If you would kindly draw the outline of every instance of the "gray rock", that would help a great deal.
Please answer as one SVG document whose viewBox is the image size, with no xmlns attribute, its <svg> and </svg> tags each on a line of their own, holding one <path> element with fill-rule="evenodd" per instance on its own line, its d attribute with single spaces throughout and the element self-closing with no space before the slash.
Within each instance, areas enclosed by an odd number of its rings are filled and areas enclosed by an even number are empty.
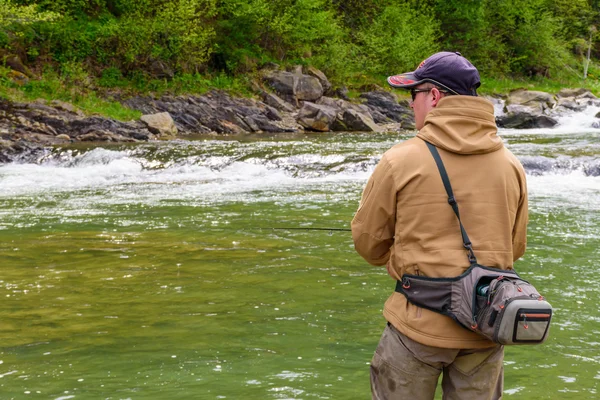
<svg viewBox="0 0 600 400">
<path fill-rule="evenodd" d="M 303 73 L 303 66 L 301 65 L 295 65 L 294 67 L 293 65 L 291 72 L 296 75 L 302 75 Z"/>
<path fill-rule="evenodd" d="M 557 107 L 560 107 L 568 110 L 575 111 L 582 111 L 586 109 L 587 105 L 576 101 L 571 97 L 560 97 L 557 103 Z"/>
<path fill-rule="evenodd" d="M 370 116 L 364 115 L 355 110 L 349 109 L 344 111 L 342 120 L 349 131 L 379 132 L 380 129 Z"/>
<path fill-rule="evenodd" d="M 290 72 L 284 71 L 270 71 L 263 77 L 269 86 L 279 94 L 290 95 L 295 95 L 295 89 L 297 82 L 298 75 Z"/>
<path fill-rule="evenodd" d="M 509 105 L 518 105 L 530 107 L 534 109 L 540 107 L 544 110 L 545 109 L 554 107 L 556 103 L 554 97 L 550 94 L 545 92 L 535 91 L 531 91 L 523 89 L 519 89 L 511 92 L 508 97 L 506 104 Z"/>
<path fill-rule="evenodd" d="M 298 101 L 315 101 L 323 95 L 323 88 L 318 79 L 312 76 L 299 74 L 285 71 L 267 71 L 263 78 L 272 89 L 282 98 L 294 106 L 298 106 Z"/>
<path fill-rule="evenodd" d="M 332 86 L 325 74 L 321 71 L 315 67 L 309 66 L 307 69 L 307 74 L 313 76 L 318 79 L 322 87 L 324 93 L 328 93 L 331 90 Z"/>
<path fill-rule="evenodd" d="M 369 107 L 372 115 L 376 113 L 381 114 L 395 122 L 401 122 L 403 126 L 412 124 L 414 127 L 414 117 L 408 103 L 405 101 L 398 102 L 397 98 L 392 93 L 385 91 L 372 91 L 361 94 L 360 97 L 365 100 L 365 105 Z"/>
<path fill-rule="evenodd" d="M 499 127 L 518 129 L 543 128 L 550 128 L 555 126 L 558 122 L 554 119 L 545 115 L 537 115 L 523 111 L 521 112 L 510 112 L 503 116 L 496 118 L 496 121 Z"/>
<path fill-rule="evenodd" d="M 582 88 L 563 88 L 557 93 L 557 97 L 562 98 L 568 97 L 573 98 L 588 94 L 592 94 L 591 93 L 588 89 Z"/>
<path fill-rule="evenodd" d="M 160 139 L 170 139 L 174 138 L 177 134 L 177 128 L 171 116 L 168 112 L 161 112 L 163 113 L 141 115 L 140 120 L 145 123 L 149 130 L 151 132 L 159 136 Z"/>
<path fill-rule="evenodd" d="M 264 91 L 262 94 L 262 98 L 265 103 L 281 111 L 290 112 L 294 112 L 294 107 L 289 103 L 285 101 L 275 94 Z"/>
<path fill-rule="evenodd" d="M 340 105 L 340 102 L 343 102 L 344 100 L 334 98 L 326 96 L 322 96 L 321 98 L 316 101 L 316 104 L 323 105 L 331 108 L 334 109 L 339 112 L 343 107 L 344 109 L 344 105 Z"/>
<path fill-rule="evenodd" d="M 350 100 L 349 95 L 348 97 L 349 92 L 346 86 L 342 86 L 334 90 L 334 94 L 340 98 L 346 100 Z"/>
<path fill-rule="evenodd" d="M 545 109 L 542 103 L 529 103 L 528 105 L 516 104 L 507 104 L 504 109 L 505 113 L 510 114 L 519 114 L 521 113 L 526 114 L 530 114 L 536 116 L 542 115 Z"/>
<path fill-rule="evenodd" d="M 312 76 L 303 75 L 298 78 L 298 82 L 295 91 L 295 95 L 298 100 L 310 101 L 312 102 L 318 100 L 323 94 L 323 88 L 321 84 L 318 79 Z"/>
<path fill-rule="evenodd" d="M 305 102 L 297 118 L 298 123 L 306 129 L 308 130 L 325 132 L 331 130 L 331 125 L 336 119 L 337 113 L 335 109 L 322 105 L 309 102 Z"/>
</svg>

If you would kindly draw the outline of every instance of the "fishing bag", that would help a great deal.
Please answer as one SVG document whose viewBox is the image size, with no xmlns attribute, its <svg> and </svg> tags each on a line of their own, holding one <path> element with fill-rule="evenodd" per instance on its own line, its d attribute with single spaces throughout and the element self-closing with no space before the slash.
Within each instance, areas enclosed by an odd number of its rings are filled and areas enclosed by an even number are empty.
<svg viewBox="0 0 600 400">
<path fill-rule="evenodd" d="M 548 335 L 552 314 L 552 307 L 529 282 L 520 278 L 514 270 L 503 270 L 478 264 L 470 241 L 461 221 L 458 208 L 447 173 L 436 147 L 426 141 L 426 143 L 435 160 L 448 196 L 448 201 L 458 218 L 464 247 L 467 251 L 470 267 L 458 277 L 446 278 L 435 278 L 406 274 L 396 283 L 396 291 L 401 293 L 414 305 L 428 309 L 450 317 L 466 329 L 476 332 L 497 343 L 505 345 L 514 344 L 538 344 L 544 342 Z"/>
</svg>

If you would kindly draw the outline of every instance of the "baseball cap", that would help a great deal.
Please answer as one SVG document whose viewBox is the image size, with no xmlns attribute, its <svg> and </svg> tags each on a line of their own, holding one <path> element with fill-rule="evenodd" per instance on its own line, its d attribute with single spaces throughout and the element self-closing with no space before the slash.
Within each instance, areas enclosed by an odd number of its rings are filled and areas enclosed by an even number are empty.
<svg viewBox="0 0 600 400">
<path fill-rule="evenodd" d="M 478 70 L 465 58 L 459 52 L 438 52 L 421 62 L 415 71 L 387 77 L 387 81 L 389 85 L 395 88 L 401 88 L 408 89 L 427 82 L 432 83 L 455 94 L 477 96 L 476 90 L 480 85 L 480 78 Z"/>
</svg>

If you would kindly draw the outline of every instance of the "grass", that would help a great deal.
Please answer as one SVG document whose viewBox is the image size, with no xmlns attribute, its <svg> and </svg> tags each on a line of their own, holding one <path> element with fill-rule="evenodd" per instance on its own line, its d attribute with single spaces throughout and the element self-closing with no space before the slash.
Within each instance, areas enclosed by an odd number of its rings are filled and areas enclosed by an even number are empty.
<svg viewBox="0 0 600 400">
<path fill-rule="evenodd" d="M 210 76 L 198 74 L 186 74 L 174 77 L 171 81 L 156 79 L 145 79 L 141 77 L 135 77 L 128 79 L 117 77 L 109 80 L 105 75 L 99 79 L 93 79 L 88 74 L 59 73 L 49 70 L 42 73 L 40 79 L 30 79 L 24 84 L 18 84 L 9 78 L 10 70 L 0 67 L 0 96 L 14 101 L 29 102 L 39 99 L 43 99 L 47 101 L 60 100 L 73 104 L 87 114 L 98 114 L 118 120 L 125 121 L 139 119 L 142 114 L 138 111 L 125 107 L 118 102 L 109 98 L 125 98 L 137 95 L 149 95 L 159 97 L 163 95 L 202 94 L 214 89 L 225 90 L 233 95 L 247 97 L 252 96 L 249 76 L 231 77 L 224 74 L 217 74 Z"/>
</svg>

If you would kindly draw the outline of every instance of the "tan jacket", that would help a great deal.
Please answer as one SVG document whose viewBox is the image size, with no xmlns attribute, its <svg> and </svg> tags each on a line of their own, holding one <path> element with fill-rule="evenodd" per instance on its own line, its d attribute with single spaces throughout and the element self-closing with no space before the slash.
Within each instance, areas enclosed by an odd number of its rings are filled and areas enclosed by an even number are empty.
<svg viewBox="0 0 600 400">
<path fill-rule="evenodd" d="M 512 269 L 513 262 L 523 255 L 526 247 L 526 230 L 528 219 L 528 205 L 525 173 L 519 161 L 503 144 L 497 133 L 492 103 L 484 99 L 468 96 L 449 96 L 441 99 L 436 108 L 428 113 L 423 127 L 417 136 L 393 147 L 385 153 L 365 187 L 359 208 L 352 222 L 352 234 L 356 250 L 369 264 L 386 266 L 392 279 L 399 280 L 404 273 L 416 274 L 432 277 L 454 277 L 464 272 L 470 265 L 463 245 L 457 218 L 447 200 L 447 195 L 434 160 L 422 138 L 437 146 L 447 171 L 465 228 L 471 240 L 479 264 L 504 269 Z M 402 294 L 394 292 L 385 304 L 384 317 L 401 332 L 419 343 L 437 347 L 464 349 L 490 347 L 495 345 L 486 339 L 461 327 L 448 317 L 410 304 Z"/>
</svg>

